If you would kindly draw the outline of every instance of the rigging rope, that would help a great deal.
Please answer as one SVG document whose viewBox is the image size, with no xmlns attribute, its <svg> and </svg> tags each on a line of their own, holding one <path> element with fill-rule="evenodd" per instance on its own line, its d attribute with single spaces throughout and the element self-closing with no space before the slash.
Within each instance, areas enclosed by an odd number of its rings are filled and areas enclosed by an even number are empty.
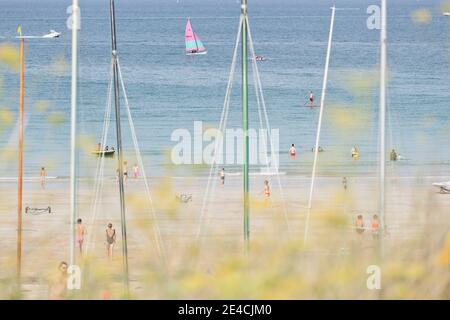
<svg viewBox="0 0 450 320">
<path fill-rule="evenodd" d="M 94 197 L 91 203 L 91 209 L 90 209 L 93 214 L 91 218 L 91 225 L 94 225 L 95 220 L 98 214 L 99 203 L 99 199 L 101 199 L 103 193 L 104 177 L 104 166 L 105 156 L 100 155 L 97 160 L 97 164 L 96 169 L 94 185 Z M 112 75 L 113 71 L 112 64 L 111 62 L 110 77 L 110 81 L 108 87 L 108 92 L 107 96 L 103 127 L 102 128 L 101 144 L 100 147 L 103 151 L 107 139 L 109 128 L 110 119 L 112 106 L 112 97 L 113 79 Z M 86 245 L 86 255 L 89 250 L 89 246 L 92 242 L 95 250 L 95 232 L 91 232 L 89 236 L 89 240 Z"/>
<path fill-rule="evenodd" d="M 242 26 L 243 18 L 241 14 L 239 24 L 238 33 L 236 39 L 232 61 L 231 68 L 227 85 L 227 88 L 220 120 L 219 127 L 220 132 L 223 133 L 226 126 L 228 117 L 230 100 L 234 77 L 236 66 L 237 56 L 239 45 L 239 41 L 242 30 Z M 210 190 L 211 186 L 212 174 L 217 168 L 216 157 L 217 159 L 217 140 L 216 143 L 214 157 L 211 166 L 207 183 L 206 191 L 203 198 L 202 204 L 202 208 L 200 214 L 198 227 L 197 234 L 197 239 L 199 239 L 202 233 L 205 210 L 210 211 L 205 208 L 210 208 L 211 203 L 207 201 L 210 195 L 214 195 L 215 188 L 216 184 L 213 185 L 212 194 Z"/>
<path fill-rule="evenodd" d="M 274 147 L 264 96 L 262 90 L 262 86 L 255 58 L 256 57 L 248 21 L 248 18 L 245 18 L 241 15 L 235 44 L 230 72 L 223 107 L 219 124 L 219 129 L 222 134 L 225 130 L 228 119 L 230 100 L 236 66 L 239 45 L 243 24 L 246 23 L 247 27 L 252 58 L 253 74 L 255 93 L 257 101 L 259 118 L 259 124 L 261 129 L 264 129 L 263 121 L 264 120 L 270 141 L 272 158 L 273 157 Z M 209 212 L 211 201 L 207 201 L 215 195 L 216 184 L 211 185 L 213 172 L 217 171 L 218 166 L 217 161 L 217 156 L 218 144 L 222 148 L 223 138 L 221 142 L 216 141 L 213 164 L 212 162 L 207 183 L 206 191 L 203 198 L 197 233 L 197 238 L 201 238 L 203 227 L 204 229 L 203 222 L 205 218 L 205 213 Z M 285 222 L 289 231 L 289 224 L 286 205 L 284 199 L 284 194 L 282 189 L 280 176 L 277 174 L 277 178 L 283 205 Z M 279 174 L 279 168 L 278 164 L 275 164 L 275 171 Z M 267 169 L 269 169 L 269 162 L 267 161 L 266 162 Z M 209 222 L 209 216 L 207 213 L 206 218 Z M 267 153 L 266 151 L 265 156 L 267 160 Z M 267 151 L 267 146 L 265 145 L 265 150 Z M 263 143 L 266 144 L 265 138 Z M 273 205 L 271 201 L 271 205 L 273 209 Z"/>
<path fill-rule="evenodd" d="M 141 170 L 144 182 L 146 193 L 147 199 L 149 200 L 150 208 L 151 213 L 153 221 L 152 225 L 154 229 L 155 240 L 158 254 L 165 264 L 165 257 L 160 229 L 158 225 L 152 197 L 151 196 L 150 189 L 145 171 L 144 163 L 142 157 L 139 146 L 131 113 L 128 99 L 121 71 L 120 63 L 118 57 L 117 59 L 118 73 L 125 102 L 125 105 L 128 117 L 134 147 L 138 163 Z"/>
<path fill-rule="evenodd" d="M 273 137 L 272 137 L 270 124 L 268 118 L 267 110 L 263 93 L 262 89 L 262 85 L 256 60 L 256 56 L 255 52 L 249 23 L 248 16 L 246 16 L 246 22 L 248 33 L 250 47 L 252 58 L 253 72 L 255 80 L 255 90 L 259 91 L 260 98 L 261 99 L 257 98 L 258 106 L 258 110 L 260 118 L 260 124 L 262 127 L 259 100 L 260 100 L 262 105 L 265 123 L 269 138 L 270 143 L 272 160 L 273 160 L 273 153 L 275 149 L 273 143 Z M 288 233 L 290 232 L 288 215 L 285 200 L 284 193 L 282 188 L 280 175 L 279 172 L 279 165 L 276 163 L 274 168 L 276 173 L 278 185 L 282 203 L 285 222 L 287 227 Z"/>
</svg>

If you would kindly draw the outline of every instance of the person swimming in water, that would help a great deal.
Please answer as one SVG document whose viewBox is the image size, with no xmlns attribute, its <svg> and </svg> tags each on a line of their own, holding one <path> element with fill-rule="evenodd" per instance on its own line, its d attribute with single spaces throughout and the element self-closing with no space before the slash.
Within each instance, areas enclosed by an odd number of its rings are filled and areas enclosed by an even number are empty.
<svg viewBox="0 0 450 320">
<path fill-rule="evenodd" d="M 296 154 L 296 149 L 294 144 L 292 144 L 289 150 L 289 155 L 293 158 L 295 158 Z"/>
<path fill-rule="evenodd" d="M 393 161 L 397 161 L 398 159 L 398 155 L 395 149 L 392 149 L 390 155 L 390 160 Z"/>
<path fill-rule="evenodd" d="M 315 97 L 313 91 L 310 91 L 309 98 L 310 106 L 311 110 L 314 106 L 314 101 Z"/>
<path fill-rule="evenodd" d="M 320 145 L 318 148 L 318 152 L 323 152 L 324 150 Z M 311 150 L 311 152 L 314 152 L 315 150 L 314 146 Z"/>
</svg>

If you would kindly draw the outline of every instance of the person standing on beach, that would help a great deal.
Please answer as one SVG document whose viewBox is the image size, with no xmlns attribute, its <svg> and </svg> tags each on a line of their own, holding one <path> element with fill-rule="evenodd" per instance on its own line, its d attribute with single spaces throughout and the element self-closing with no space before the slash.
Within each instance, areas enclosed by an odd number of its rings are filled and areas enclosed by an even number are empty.
<svg viewBox="0 0 450 320">
<path fill-rule="evenodd" d="M 128 162 L 126 161 L 124 161 L 123 164 L 123 169 L 124 181 L 126 184 L 128 177 L 128 169 L 127 171 L 128 166 Z"/>
<path fill-rule="evenodd" d="M 357 218 L 355 228 L 356 226 L 356 231 L 358 234 L 362 234 L 365 230 L 365 227 L 363 217 L 362 215 L 358 215 Z"/>
<path fill-rule="evenodd" d="M 226 169 L 222 168 L 219 173 L 221 182 L 221 186 L 224 186 L 225 182 L 225 170 Z"/>
<path fill-rule="evenodd" d="M 295 158 L 296 156 L 296 149 L 294 144 L 292 144 L 289 150 L 289 155 L 292 157 L 290 158 Z"/>
<path fill-rule="evenodd" d="M 81 253 L 82 255 L 82 249 L 85 235 L 87 234 L 87 230 L 85 226 L 82 224 L 82 220 L 80 217 L 78 220 L 77 218 L 76 233 L 76 243 L 79 248 L 80 255 Z"/>
<path fill-rule="evenodd" d="M 267 180 L 264 181 L 264 186 L 262 192 L 264 195 L 266 204 L 270 199 L 271 193 L 269 183 L 269 181 Z"/>
<path fill-rule="evenodd" d="M 380 224 L 378 216 L 376 214 L 374 215 L 373 216 L 371 224 L 372 234 L 372 235 L 374 239 L 378 239 L 379 236 Z"/>
<path fill-rule="evenodd" d="M 135 179 L 137 179 L 139 175 L 139 169 L 137 164 L 135 162 L 133 169 L 133 174 Z"/>
<path fill-rule="evenodd" d="M 49 289 L 48 293 L 49 297 L 49 300 L 64 300 L 66 296 L 67 290 L 67 270 L 68 266 L 66 262 L 62 261 L 59 266 L 58 271 L 49 279 Z"/>
<path fill-rule="evenodd" d="M 40 171 L 40 175 L 41 187 L 44 188 L 45 188 L 46 176 L 46 174 L 45 167 L 41 167 Z"/>
<path fill-rule="evenodd" d="M 108 223 L 108 225 L 106 231 L 106 239 L 107 253 L 110 260 L 114 259 L 113 258 L 113 251 L 116 239 L 116 233 L 115 229 L 112 228 L 112 223 Z"/>
<path fill-rule="evenodd" d="M 347 182 L 347 177 L 343 177 L 342 182 L 344 190 L 347 190 L 347 186 L 348 180 Z"/>
</svg>

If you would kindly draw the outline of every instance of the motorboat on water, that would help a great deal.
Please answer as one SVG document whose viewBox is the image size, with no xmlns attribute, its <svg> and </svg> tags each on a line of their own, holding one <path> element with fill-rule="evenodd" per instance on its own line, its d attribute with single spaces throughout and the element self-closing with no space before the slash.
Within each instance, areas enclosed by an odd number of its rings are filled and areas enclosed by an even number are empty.
<svg viewBox="0 0 450 320">
<path fill-rule="evenodd" d="M 60 37 L 61 33 L 54 30 L 49 30 L 51 31 L 47 34 L 42 37 L 44 38 L 56 38 Z"/>
</svg>

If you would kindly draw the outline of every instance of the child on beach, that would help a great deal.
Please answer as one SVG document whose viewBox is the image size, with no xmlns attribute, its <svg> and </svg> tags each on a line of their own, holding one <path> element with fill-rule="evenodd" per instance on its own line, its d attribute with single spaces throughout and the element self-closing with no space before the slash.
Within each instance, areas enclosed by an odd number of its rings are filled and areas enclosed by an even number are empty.
<svg viewBox="0 0 450 320">
<path fill-rule="evenodd" d="M 358 215 L 357 217 L 356 224 L 356 231 L 358 234 L 362 234 L 365 230 L 365 227 L 363 217 L 362 215 Z"/>
<path fill-rule="evenodd" d="M 77 221 L 76 230 L 76 243 L 79 248 L 79 251 L 81 255 L 82 253 L 82 248 L 84 240 L 85 235 L 87 234 L 87 230 L 85 226 L 82 224 L 82 220 L 80 217 Z"/>
<path fill-rule="evenodd" d="M 269 183 L 269 181 L 267 180 L 264 181 L 264 186 L 262 192 L 264 194 L 266 205 L 267 203 L 270 199 L 271 193 Z"/>
<path fill-rule="evenodd" d="M 138 164 L 134 164 L 133 171 L 134 178 L 137 179 L 139 175 L 139 169 L 137 165 Z"/>
<path fill-rule="evenodd" d="M 377 214 L 373 215 L 371 226 L 372 230 L 372 235 L 374 239 L 378 239 L 380 227 L 380 224 L 378 216 L 376 215 Z"/>
<path fill-rule="evenodd" d="M 225 180 L 225 170 L 226 169 L 222 168 L 219 174 L 220 175 L 221 185 L 222 186 L 224 186 Z"/>
<path fill-rule="evenodd" d="M 57 273 L 52 276 L 49 281 L 49 289 L 48 294 L 50 300 L 64 300 L 66 296 L 67 288 L 67 270 L 68 266 L 66 262 L 60 262 Z"/>
<path fill-rule="evenodd" d="M 44 188 L 45 188 L 46 174 L 45 167 L 41 167 L 40 172 L 41 187 Z"/>
<path fill-rule="evenodd" d="M 116 234 L 115 229 L 112 228 L 112 223 L 108 223 L 108 225 L 106 231 L 106 239 L 107 253 L 110 260 L 114 259 L 113 258 L 113 249 L 115 244 L 116 238 Z"/>
</svg>

